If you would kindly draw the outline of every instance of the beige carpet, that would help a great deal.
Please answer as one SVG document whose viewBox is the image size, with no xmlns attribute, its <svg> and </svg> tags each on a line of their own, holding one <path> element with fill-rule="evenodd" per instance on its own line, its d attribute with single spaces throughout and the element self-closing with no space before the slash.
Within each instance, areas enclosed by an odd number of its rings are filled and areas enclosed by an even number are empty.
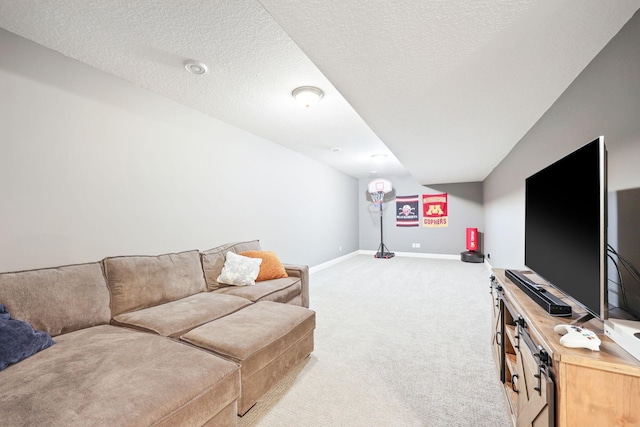
<svg viewBox="0 0 640 427">
<path fill-rule="evenodd" d="M 311 275 L 310 285 L 311 307 L 317 314 L 314 352 L 243 417 L 238 419 L 238 427 L 335 426 L 455 426 L 492 427 L 511 426 L 507 408 L 490 351 L 491 322 L 488 269 L 482 264 L 463 263 L 457 260 L 399 257 L 386 260 L 367 255 L 359 255 Z"/>
</svg>

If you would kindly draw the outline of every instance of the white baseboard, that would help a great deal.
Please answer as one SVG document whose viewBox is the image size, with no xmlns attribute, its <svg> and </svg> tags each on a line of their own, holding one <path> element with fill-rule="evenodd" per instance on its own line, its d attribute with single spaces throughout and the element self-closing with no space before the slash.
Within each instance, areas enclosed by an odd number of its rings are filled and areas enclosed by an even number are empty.
<svg viewBox="0 0 640 427">
<path fill-rule="evenodd" d="M 493 273 L 493 268 L 491 264 L 486 260 L 486 256 L 485 258 L 484 263 L 490 273 Z"/>
<path fill-rule="evenodd" d="M 356 251 L 345 255 L 311 267 L 309 269 L 310 274 L 311 274 L 329 267 L 359 254 L 359 251 Z"/>
<path fill-rule="evenodd" d="M 365 250 L 358 250 L 343 256 L 339 257 L 318 265 L 309 268 L 309 272 L 312 273 L 322 270 L 357 255 L 369 255 L 374 256 L 377 251 Z M 440 259 L 460 260 L 460 255 L 440 254 L 421 253 L 403 252 L 394 252 L 395 256 L 402 257 L 427 258 Z"/>
<path fill-rule="evenodd" d="M 423 253 L 403 252 L 394 252 L 395 256 L 404 257 L 425 258 L 446 259 L 459 260 L 461 255 L 439 254 Z M 374 255 L 378 252 L 376 251 L 364 250 L 360 250 L 359 254 Z"/>
</svg>

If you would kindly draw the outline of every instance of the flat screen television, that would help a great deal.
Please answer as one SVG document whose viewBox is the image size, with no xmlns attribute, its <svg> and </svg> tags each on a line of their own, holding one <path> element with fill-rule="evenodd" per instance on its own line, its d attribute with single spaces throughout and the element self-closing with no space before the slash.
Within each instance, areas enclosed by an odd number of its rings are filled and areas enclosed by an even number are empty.
<svg viewBox="0 0 640 427">
<path fill-rule="evenodd" d="M 607 318 L 607 165 L 607 157 L 604 137 L 600 136 L 526 179 L 525 202 L 525 266 L 587 311 L 586 317 L 595 317 L 602 320 Z"/>
</svg>

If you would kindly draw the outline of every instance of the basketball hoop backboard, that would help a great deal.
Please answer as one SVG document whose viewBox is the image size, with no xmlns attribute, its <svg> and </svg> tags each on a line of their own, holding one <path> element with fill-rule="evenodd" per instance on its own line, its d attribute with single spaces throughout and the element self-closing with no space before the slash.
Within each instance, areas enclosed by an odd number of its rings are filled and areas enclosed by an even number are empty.
<svg viewBox="0 0 640 427">
<path fill-rule="evenodd" d="M 382 178 L 378 178 L 371 181 L 368 185 L 368 191 L 372 194 L 377 193 L 381 193 L 380 192 L 384 194 L 389 193 L 392 189 L 392 185 L 390 181 Z"/>
</svg>

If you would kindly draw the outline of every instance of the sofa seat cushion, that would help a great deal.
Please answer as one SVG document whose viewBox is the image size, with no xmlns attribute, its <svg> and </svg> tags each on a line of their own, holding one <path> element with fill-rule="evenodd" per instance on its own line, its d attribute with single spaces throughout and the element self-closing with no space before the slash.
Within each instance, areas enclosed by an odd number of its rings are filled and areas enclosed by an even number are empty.
<svg viewBox="0 0 640 427">
<path fill-rule="evenodd" d="M 213 292 L 229 295 L 233 295 L 248 299 L 253 302 L 264 301 L 270 301 L 286 303 L 293 299 L 301 293 L 301 280 L 297 277 L 289 277 L 285 278 L 275 279 L 265 281 L 257 282 L 253 285 L 249 286 L 233 287 L 222 287 Z"/>
<path fill-rule="evenodd" d="M 202 292 L 197 294 L 175 301 L 144 309 L 121 314 L 114 317 L 112 323 L 123 326 L 127 326 L 153 332 L 168 337 L 176 337 L 196 327 L 234 312 L 252 303 L 250 300 L 236 296 L 209 292 Z"/>
<path fill-rule="evenodd" d="M 106 278 L 111 296 L 111 314 L 114 318 L 119 314 L 149 307 L 180 299 L 206 290 L 206 285 L 200 260 L 200 253 L 196 250 L 174 253 L 155 256 L 128 256 L 110 257 L 103 260 Z"/>
<path fill-rule="evenodd" d="M 109 325 L 102 325 L 58 336 L 55 345 L 17 364 L 10 366 L 0 373 L 0 411 L 3 425 L 99 426 L 202 425 L 237 399 L 240 391 L 240 379 L 237 365 L 213 355 L 157 335 Z"/>
<path fill-rule="evenodd" d="M 208 350 L 237 363 L 241 366 L 242 393 L 238 405 L 238 414 L 242 415 L 248 411 L 266 391 L 281 379 L 284 374 L 312 352 L 313 348 L 313 334 L 315 327 L 315 311 L 303 307 L 267 301 L 262 301 L 246 307 L 230 315 L 208 323 L 192 330 L 181 337 L 184 341 Z"/>
</svg>

